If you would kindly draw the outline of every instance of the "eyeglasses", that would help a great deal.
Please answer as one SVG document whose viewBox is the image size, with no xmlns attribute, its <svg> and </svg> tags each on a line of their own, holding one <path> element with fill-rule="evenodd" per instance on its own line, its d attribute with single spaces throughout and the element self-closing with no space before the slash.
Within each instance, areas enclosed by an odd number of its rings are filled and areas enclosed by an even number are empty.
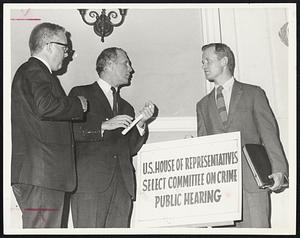
<svg viewBox="0 0 300 238">
<path fill-rule="evenodd" d="M 47 44 L 53 43 L 59 45 L 64 46 L 64 53 L 68 53 L 69 49 L 68 45 L 63 43 L 57 42 L 50 42 Z"/>
</svg>

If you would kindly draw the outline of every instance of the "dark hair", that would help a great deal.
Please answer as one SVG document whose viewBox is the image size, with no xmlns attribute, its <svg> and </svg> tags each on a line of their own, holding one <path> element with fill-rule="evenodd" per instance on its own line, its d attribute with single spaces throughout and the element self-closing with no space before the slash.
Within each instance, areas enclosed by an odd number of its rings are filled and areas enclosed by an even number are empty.
<svg viewBox="0 0 300 238">
<path fill-rule="evenodd" d="M 121 48 L 113 47 L 105 49 L 100 53 L 100 54 L 97 59 L 96 64 L 96 70 L 99 76 L 103 71 L 104 69 L 107 65 L 109 61 L 113 61 L 114 62 L 117 60 L 118 54 L 117 50 L 125 52 Z"/>
<path fill-rule="evenodd" d="M 226 45 L 222 43 L 212 43 L 205 45 L 202 47 L 202 51 L 206 50 L 207 48 L 214 47 L 216 55 L 218 56 L 218 59 L 220 59 L 226 56 L 228 59 L 228 65 L 229 71 L 230 71 L 232 75 L 234 75 L 235 63 L 235 58 L 233 53 L 231 49 Z"/>
<path fill-rule="evenodd" d="M 65 28 L 56 24 L 45 22 L 35 26 L 31 33 L 29 40 L 29 46 L 31 55 L 40 51 L 52 38 L 60 32 L 66 33 L 65 32 Z"/>
</svg>

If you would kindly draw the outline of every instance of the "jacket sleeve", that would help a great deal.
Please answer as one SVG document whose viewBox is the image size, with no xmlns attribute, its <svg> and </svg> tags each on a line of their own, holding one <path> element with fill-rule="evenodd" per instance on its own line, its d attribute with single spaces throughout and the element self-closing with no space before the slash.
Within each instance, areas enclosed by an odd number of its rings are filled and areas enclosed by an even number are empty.
<svg viewBox="0 0 300 238">
<path fill-rule="evenodd" d="M 79 98 L 75 97 L 70 97 L 66 96 L 60 84 L 59 80 L 55 77 L 40 70 L 35 69 L 27 72 L 25 76 L 26 77 L 23 83 L 27 85 L 25 85 L 31 92 L 33 103 L 33 112 L 42 120 L 54 120 L 58 121 L 71 120 L 77 120 L 83 117 L 84 112 Z"/>
<path fill-rule="evenodd" d="M 198 136 L 203 136 L 207 135 L 206 126 L 205 128 L 204 118 L 202 114 L 201 107 L 201 106 L 200 102 L 198 102 L 196 107 L 197 119 L 197 136 L 200 137 Z"/>
<path fill-rule="evenodd" d="M 131 156 L 132 156 L 138 153 L 138 152 L 146 141 L 149 133 L 148 128 L 146 125 L 144 136 L 141 136 L 136 126 L 129 132 L 128 133 L 129 141 Z"/>
<path fill-rule="evenodd" d="M 103 139 L 101 132 L 101 120 L 98 119 L 100 115 L 94 115 L 94 113 L 90 111 L 89 112 L 89 107 L 87 113 L 82 120 L 73 122 L 73 129 L 74 137 L 75 141 L 80 142 L 86 142 L 99 141 Z M 73 88 L 72 88 L 69 94 L 70 97 L 76 97 L 81 95 L 84 96 L 84 95 L 81 91 L 81 90 L 76 87 L 75 87 Z"/>
<path fill-rule="evenodd" d="M 101 133 L 101 121 L 95 122 L 94 125 L 91 125 L 91 123 L 88 124 L 81 121 L 74 121 L 73 124 L 73 129 L 74 137 L 75 141 L 80 142 L 92 142 L 99 141 L 103 140 L 103 136 Z"/>
<path fill-rule="evenodd" d="M 287 175 L 288 173 L 287 164 L 282 145 L 279 138 L 279 131 L 277 123 L 274 115 L 270 107 L 265 93 L 261 88 L 257 87 L 256 93 L 254 96 L 254 102 L 253 111 L 256 125 L 263 144 L 265 147 L 271 162 L 272 168 L 272 173 L 281 172 Z"/>
<path fill-rule="evenodd" d="M 120 128 L 119 132 L 120 134 L 118 135 L 127 142 L 129 146 L 130 154 L 132 156 L 136 155 L 146 141 L 148 136 L 148 128 L 146 124 L 145 127 L 146 125 L 145 129 L 144 134 L 141 136 L 138 130 L 136 124 L 126 135 L 122 135 L 121 132 L 122 130 L 123 132 L 123 128 Z M 135 118 L 135 113 L 134 109 L 128 102 L 124 102 L 124 108 L 126 108 L 127 109 L 123 112 L 128 115 L 129 115 L 134 118 Z"/>
</svg>

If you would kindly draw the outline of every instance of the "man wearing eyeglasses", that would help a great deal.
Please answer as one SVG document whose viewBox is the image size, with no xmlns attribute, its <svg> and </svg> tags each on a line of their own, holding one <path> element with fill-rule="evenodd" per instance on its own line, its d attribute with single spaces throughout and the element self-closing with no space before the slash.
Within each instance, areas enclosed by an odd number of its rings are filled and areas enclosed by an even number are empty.
<svg viewBox="0 0 300 238">
<path fill-rule="evenodd" d="M 21 65 L 15 74 L 12 85 L 11 98 L 12 148 L 11 181 L 13 191 L 22 213 L 23 228 L 52 228 L 67 227 L 67 218 L 66 209 L 68 194 L 76 188 L 76 177 L 74 157 L 74 146 L 71 121 L 82 119 L 87 107 L 87 101 L 83 96 L 72 97 L 66 95 L 57 77 L 51 73 L 61 69 L 64 60 L 68 52 L 67 40 L 64 27 L 50 23 L 43 23 L 36 26 L 31 32 L 29 43 L 31 56 L 28 61 Z"/>
</svg>

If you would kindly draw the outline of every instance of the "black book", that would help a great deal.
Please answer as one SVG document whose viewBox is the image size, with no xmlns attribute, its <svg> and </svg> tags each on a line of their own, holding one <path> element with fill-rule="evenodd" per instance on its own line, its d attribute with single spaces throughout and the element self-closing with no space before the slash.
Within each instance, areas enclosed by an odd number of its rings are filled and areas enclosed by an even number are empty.
<svg viewBox="0 0 300 238">
<path fill-rule="evenodd" d="M 247 161 L 250 167 L 256 181 L 258 185 L 258 187 L 263 189 L 266 188 L 273 186 L 274 181 L 268 177 L 268 176 L 272 174 L 272 170 L 270 161 L 267 153 L 264 146 L 259 144 L 245 144 L 243 147 L 243 151 L 245 155 Z M 286 181 L 283 187 L 284 187 L 288 186 L 288 182 Z M 285 179 L 286 180 L 286 176 Z"/>
</svg>

